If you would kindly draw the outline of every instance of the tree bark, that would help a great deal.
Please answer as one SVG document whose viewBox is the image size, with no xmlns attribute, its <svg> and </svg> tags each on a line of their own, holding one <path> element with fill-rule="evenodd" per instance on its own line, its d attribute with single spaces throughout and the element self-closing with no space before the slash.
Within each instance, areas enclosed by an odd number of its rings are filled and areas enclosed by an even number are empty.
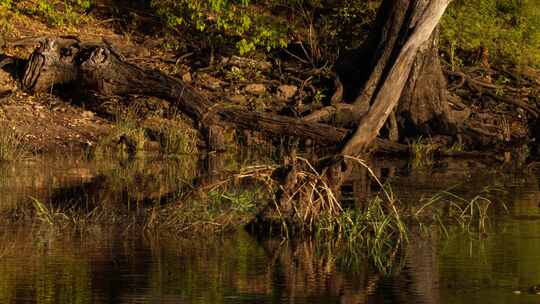
<svg viewBox="0 0 540 304">
<path fill-rule="evenodd" d="M 427 42 L 422 45 L 414 62 L 408 80 L 398 104 L 397 113 L 397 117 L 401 138 L 417 137 L 421 135 L 444 134 L 451 134 L 455 132 L 455 119 L 449 114 L 451 113 L 448 102 L 448 97 L 447 82 L 440 63 L 438 48 L 437 43 L 438 31 L 437 29 Z"/>
<path fill-rule="evenodd" d="M 343 99 L 354 104 L 362 112 L 368 112 L 360 118 L 355 136 L 345 146 L 341 154 L 361 154 L 375 138 L 393 110 L 400 104 L 396 111 L 400 135 L 411 136 L 418 136 L 419 134 L 451 129 L 453 124 L 450 118 L 446 95 L 446 83 L 438 58 L 436 33 L 435 29 L 450 0 L 384 0 L 380 7 L 373 30 L 361 48 L 345 53 L 336 66 L 336 70 L 344 88 Z"/>
<path fill-rule="evenodd" d="M 351 139 L 346 143 L 341 151 L 340 155 L 359 155 L 365 152 L 374 140 L 403 95 L 404 89 L 415 90 L 424 78 L 414 75 L 414 73 L 424 73 L 422 68 L 413 69 L 415 65 L 422 66 L 422 49 L 431 49 L 430 40 L 450 0 L 385 0 L 382 4 L 378 15 L 376 28 L 370 36 L 360 53 L 370 59 L 366 65 L 370 73 L 362 72 L 358 75 L 358 85 L 363 88 L 353 102 L 360 107 L 369 105 L 369 111 L 360 120 L 356 131 Z M 418 97 L 414 92 L 412 98 L 408 96 L 409 103 L 414 105 L 408 112 L 416 115 L 415 110 L 419 103 L 410 103 Z M 409 81 L 413 81 L 412 85 L 407 86 Z M 373 51 L 368 50 L 373 47 Z M 365 75 L 370 75 L 366 79 Z"/>
</svg>

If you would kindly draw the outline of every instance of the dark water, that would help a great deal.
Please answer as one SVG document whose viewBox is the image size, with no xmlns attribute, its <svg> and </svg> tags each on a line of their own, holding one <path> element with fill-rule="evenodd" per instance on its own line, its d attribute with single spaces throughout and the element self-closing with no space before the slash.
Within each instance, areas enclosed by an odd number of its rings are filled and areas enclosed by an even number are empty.
<svg viewBox="0 0 540 304">
<path fill-rule="evenodd" d="M 90 226 L 82 233 L 64 233 L 39 224 L 29 225 L 4 224 L 0 233 L 0 303 L 539 303 L 540 296 L 528 292 L 529 287 L 540 283 L 540 194 L 538 176 L 531 170 L 506 168 L 501 165 L 485 165 L 467 161 L 442 163 L 431 169 L 412 169 L 404 162 L 374 162 L 378 176 L 389 179 L 395 192 L 404 203 L 412 205 L 446 188 L 463 197 L 474 197 L 487 187 L 505 191 L 493 199 L 493 206 L 484 234 L 453 225 L 442 228 L 434 224 L 411 225 L 409 240 L 390 271 L 382 274 L 369 257 L 361 256 L 354 259 L 329 245 L 317 245 L 314 241 L 260 238 L 243 230 L 225 235 L 192 235 L 188 237 L 165 237 L 127 229 L 121 225 Z M 15 164 L 5 164 L 0 167 L 0 211 L 17 210 L 19 205 L 28 203 L 32 197 L 42 200 L 61 199 L 78 194 L 121 201 L 164 194 L 184 180 L 187 175 L 197 174 L 197 169 L 177 160 L 168 160 L 122 164 L 114 162 L 57 161 L 48 159 Z"/>
</svg>

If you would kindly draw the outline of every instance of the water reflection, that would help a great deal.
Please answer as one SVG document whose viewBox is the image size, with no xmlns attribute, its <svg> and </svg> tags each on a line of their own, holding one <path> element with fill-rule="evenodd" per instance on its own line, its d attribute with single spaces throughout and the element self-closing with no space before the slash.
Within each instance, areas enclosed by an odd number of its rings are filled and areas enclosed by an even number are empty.
<svg viewBox="0 0 540 304">
<path fill-rule="evenodd" d="M 423 198 L 449 188 L 462 196 L 475 196 L 482 187 L 496 186 L 506 190 L 499 199 L 506 201 L 507 210 L 501 208 L 492 213 L 488 234 L 471 234 L 458 227 L 449 226 L 442 230 L 436 225 L 410 225 L 409 241 L 388 259 L 393 264 L 383 273 L 362 248 L 350 248 L 338 243 L 321 243 L 311 240 L 285 240 L 255 235 L 243 230 L 223 235 L 166 236 L 137 229 L 128 229 L 122 224 L 88 226 L 84 231 L 49 229 L 45 226 L 7 223 L 0 226 L 0 303 L 427 303 L 534 303 L 540 301 L 540 296 L 528 293 L 529 286 L 540 284 L 540 189 L 537 175 L 504 171 L 496 167 L 467 161 L 446 163 L 430 170 L 413 170 L 403 161 L 375 160 L 372 164 L 378 177 L 391 182 L 393 189 L 406 205 L 415 205 Z M 209 158 L 206 166 L 199 166 L 199 160 L 162 160 L 123 162 L 41 161 L 0 166 L 0 212 L 17 210 L 18 205 L 28 203 L 30 196 L 49 201 L 74 202 L 78 205 L 108 202 L 111 208 L 161 199 L 193 182 L 212 183 L 223 170 L 244 165 L 230 160 Z M 350 197 L 378 191 L 365 169 L 359 168 L 345 188 Z"/>
<path fill-rule="evenodd" d="M 4 253 L 0 263 L 1 274 L 0 301 L 4 303 L 32 302 L 39 303 L 146 303 L 151 302 L 170 303 L 273 303 L 293 299 L 300 303 L 314 302 L 318 303 L 339 302 L 340 297 L 346 299 L 351 297 L 350 292 L 363 289 L 363 275 L 349 275 L 343 272 L 337 272 L 331 257 L 320 257 L 314 250 L 314 246 L 307 243 L 293 244 L 270 241 L 259 242 L 244 232 L 239 232 L 225 239 L 215 238 L 172 240 L 159 240 L 143 238 L 119 238 L 115 236 L 119 231 L 104 231 L 90 235 L 59 239 L 54 237 L 36 243 L 32 231 L 20 230 L 3 235 L 3 243 L 13 247 Z"/>
</svg>

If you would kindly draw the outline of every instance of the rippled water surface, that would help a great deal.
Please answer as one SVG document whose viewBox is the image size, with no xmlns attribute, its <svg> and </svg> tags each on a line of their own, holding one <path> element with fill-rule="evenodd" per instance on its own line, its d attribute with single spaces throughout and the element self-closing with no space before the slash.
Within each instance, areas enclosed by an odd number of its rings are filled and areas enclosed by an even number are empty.
<svg viewBox="0 0 540 304">
<path fill-rule="evenodd" d="M 473 161 L 444 162 L 431 169 L 415 170 L 405 162 L 389 162 L 381 160 L 375 163 L 377 174 L 391 183 L 393 190 L 404 204 L 414 205 L 448 188 L 460 197 L 473 198 L 487 188 L 501 190 L 499 197 L 495 197 L 485 233 L 478 233 L 476 227 L 440 226 L 435 223 L 409 226 L 409 241 L 395 259 L 395 265 L 383 274 L 368 257 L 354 257 L 314 241 L 263 238 L 243 230 L 223 235 L 192 235 L 181 237 L 163 237 L 152 233 L 136 232 L 120 225 L 90 226 L 84 233 L 55 231 L 38 224 L 4 224 L 0 233 L 0 303 L 329 303 L 540 303 L 540 296 L 530 292 L 532 286 L 540 284 L 540 194 L 538 176 L 531 170 L 505 168 L 501 165 L 483 165 Z M 169 192 L 185 175 L 197 174 L 197 170 L 175 160 L 140 161 L 135 164 L 56 160 L 36 160 L 30 162 L 1 165 L 0 170 L 0 211 L 22 217 L 17 208 L 31 202 L 32 198 L 49 201 L 84 195 L 123 204 L 138 197 L 158 197 Z"/>
</svg>

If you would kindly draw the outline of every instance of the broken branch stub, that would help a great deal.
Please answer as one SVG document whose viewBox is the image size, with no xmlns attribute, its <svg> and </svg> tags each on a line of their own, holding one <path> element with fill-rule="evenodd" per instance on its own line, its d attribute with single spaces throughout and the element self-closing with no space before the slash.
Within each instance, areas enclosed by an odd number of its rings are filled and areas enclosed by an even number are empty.
<svg viewBox="0 0 540 304">
<path fill-rule="evenodd" d="M 77 79 L 78 71 L 76 66 L 75 59 L 80 50 L 79 44 L 75 40 L 59 38 L 59 39 L 45 38 L 39 42 L 40 46 L 32 54 L 29 61 L 22 80 L 23 89 L 35 92 L 44 91 L 56 84 L 60 84 L 72 82 Z"/>
</svg>

